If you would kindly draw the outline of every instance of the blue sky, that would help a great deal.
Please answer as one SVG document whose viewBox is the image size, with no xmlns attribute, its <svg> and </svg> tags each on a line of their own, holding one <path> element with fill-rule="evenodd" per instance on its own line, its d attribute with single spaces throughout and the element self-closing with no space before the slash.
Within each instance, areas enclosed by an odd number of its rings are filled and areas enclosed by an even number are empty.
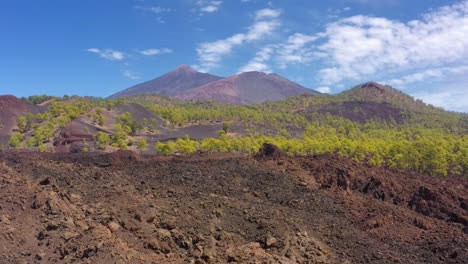
<svg viewBox="0 0 468 264">
<path fill-rule="evenodd" d="M 17 96 L 26 96 L 35 94 L 107 96 L 136 84 L 159 76 L 185 63 L 199 70 L 226 77 L 242 71 L 254 70 L 277 73 L 306 87 L 332 93 L 336 93 L 366 81 L 375 81 L 390 85 L 427 102 L 451 110 L 468 112 L 468 0 L 343 0 L 316 1 L 302 0 L 65 0 L 17 0 L 1 2 L 0 7 L 0 94 L 13 94 Z"/>
</svg>

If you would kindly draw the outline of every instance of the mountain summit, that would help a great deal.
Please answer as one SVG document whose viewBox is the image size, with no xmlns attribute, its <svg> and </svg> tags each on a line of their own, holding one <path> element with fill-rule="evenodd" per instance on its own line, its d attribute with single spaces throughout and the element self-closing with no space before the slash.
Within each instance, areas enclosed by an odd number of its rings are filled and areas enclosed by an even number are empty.
<svg viewBox="0 0 468 264">
<path fill-rule="evenodd" d="M 318 92 L 303 87 L 276 74 L 268 74 L 256 71 L 241 73 L 227 78 L 223 78 L 205 73 L 201 73 L 184 64 L 178 67 L 172 71 L 158 78 L 142 83 L 110 96 L 111 99 L 145 93 L 150 94 L 156 93 L 170 96 L 180 100 L 190 101 L 191 100 L 216 100 L 224 103 L 239 104 L 244 104 L 259 103 L 267 101 L 277 101 L 287 97 L 306 93 L 313 94 L 318 94 Z"/>
<path fill-rule="evenodd" d="M 109 96 L 110 99 L 114 99 L 120 97 L 145 93 L 150 94 L 156 93 L 171 96 L 182 94 L 190 91 L 193 89 L 208 83 L 222 79 L 223 78 L 205 73 L 201 73 L 184 64 L 178 67 L 172 71 L 162 76 L 152 80 L 139 84 L 117 93 Z"/>
<path fill-rule="evenodd" d="M 306 93 L 317 94 L 317 92 L 303 87 L 276 74 L 268 74 L 261 72 L 252 71 L 238 74 L 225 79 L 206 84 L 185 94 L 176 96 L 177 99 L 186 100 L 215 100 L 226 103 L 237 104 L 244 104 L 259 103 L 267 101 L 277 101 L 287 97 Z"/>
</svg>

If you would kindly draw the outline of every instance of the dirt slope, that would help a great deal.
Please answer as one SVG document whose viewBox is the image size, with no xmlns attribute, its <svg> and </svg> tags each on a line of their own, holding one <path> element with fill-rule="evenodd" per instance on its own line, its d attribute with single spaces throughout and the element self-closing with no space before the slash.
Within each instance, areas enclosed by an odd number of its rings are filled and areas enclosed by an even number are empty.
<svg viewBox="0 0 468 264">
<path fill-rule="evenodd" d="M 291 158 L 283 155 L 273 148 L 265 150 L 254 158 L 223 154 L 197 154 L 182 157 L 140 156 L 132 152 L 67 154 L 9 153 L 0 155 L 0 263 L 129 263 L 463 263 L 468 257 L 467 216 L 467 178 L 436 179 L 414 173 L 390 170 L 355 163 L 348 159 L 331 155 Z"/>
<path fill-rule="evenodd" d="M 237 104 L 244 104 L 259 103 L 269 101 L 278 101 L 287 97 L 306 93 L 317 94 L 314 90 L 307 89 L 293 82 L 274 74 L 267 74 L 260 72 L 245 72 L 228 78 L 209 83 L 186 93 L 174 97 L 181 100 L 215 100 L 226 103 Z"/>
</svg>

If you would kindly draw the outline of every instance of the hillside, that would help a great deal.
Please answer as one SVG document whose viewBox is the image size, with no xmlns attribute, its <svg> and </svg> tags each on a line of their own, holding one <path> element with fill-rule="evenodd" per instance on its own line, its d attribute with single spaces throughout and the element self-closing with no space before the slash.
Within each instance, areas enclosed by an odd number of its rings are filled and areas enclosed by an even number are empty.
<svg viewBox="0 0 468 264">
<path fill-rule="evenodd" d="M 295 95 L 307 93 L 314 94 L 319 93 L 301 86 L 275 74 L 267 74 L 259 72 L 250 72 L 238 74 L 225 79 L 212 75 L 198 72 L 186 65 L 181 65 L 176 69 L 160 77 L 150 81 L 142 83 L 112 95 L 107 98 L 113 99 L 131 96 L 150 96 L 156 94 L 169 96 L 183 101 L 204 100 L 215 100 L 223 103 L 238 104 L 244 104 L 259 103 L 267 101 L 277 101 Z"/>
<path fill-rule="evenodd" d="M 468 133 L 468 116 L 443 110 L 423 103 L 393 88 L 373 83 L 365 83 L 337 95 L 307 94 L 292 96 L 279 101 L 244 105 L 227 104 L 211 100 L 179 101 L 164 95 L 146 94 L 122 97 L 117 100 L 93 98 L 56 99 L 52 101 L 34 100 L 48 108 L 44 114 L 28 114 L 29 125 L 16 128 L 14 118 L 9 134 L 4 135 L 5 140 L 17 129 L 8 145 L 9 149 L 28 147 L 42 151 L 76 152 L 87 151 L 110 152 L 120 149 L 138 150 L 150 154 L 160 153 L 167 155 L 176 153 L 187 154 L 195 151 L 253 153 L 265 142 L 274 143 L 290 155 L 304 155 L 328 153 L 335 153 L 352 158 L 356 161 L 378 165 L 412 170 L 436 176 L 468 174 L 468 143 L 465 138 Z M 236 79 L 250 74 L 267 80 L 278 77 L 259 73 L 246 73 L 235 77 L 232 83 L 237 83 Z"/>
<path fill-rule="evenodd" d="M 183 100 L 215 100 L 221 102 L 235 104 L 245 104 L 260 103 L 268 101 L 278 101 L 287 97 L 295 95 L 307 93 L 314 94 L 318 94 L 318 92 L 305 88 L 278 75 L 274 74 L 267 74 L 260 72 L 246 72 L 207 84 L 187 93 L 176 96 L 175 98 Z"/>
<path fill-rule="evenodd" d="M 6 145 L 10 137 L 13 133 L 13 131 L 16 127 L 16 118 L 20 116 L 26 115 L 26 113 L 36 114 L 41 112 L 45 110 L 40 107 L 26 102 L 11 95 L 4 95 L 0 97 L 0 145 Z"/>
<path fill-rule="evenodd" d="M 343 98 L 346 100 L 356 100 L 363 101 L 382 102 L 386 102 L 403 109 L 424 110 L 435 109 L 435 107 L 430 107 L 424 103 L 420 100 L 416 100 L 410 96 L 399 90 L 389 86 L 385 86 L 374 82 L 369 82 L 353 87 L 352 89 L 341 92 L 338 96 Z"/>
<path fill-rule="evenodd" d="M 154 93 L 172 96 L 179 95 L 190 91 L 198 87 L 208 83 L 222 79 L 221 77 L 195 71 L 187 65 L 182 65 L 174 70 L 160 77 L 134 86 L 112 95 L 107 98 L 111 99 L 138 94 L 152 94 Z"/>
</svg>

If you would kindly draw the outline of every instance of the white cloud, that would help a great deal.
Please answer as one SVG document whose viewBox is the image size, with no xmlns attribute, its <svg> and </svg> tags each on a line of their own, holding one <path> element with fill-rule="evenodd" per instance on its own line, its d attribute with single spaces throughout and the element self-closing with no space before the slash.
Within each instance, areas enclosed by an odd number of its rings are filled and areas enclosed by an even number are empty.
<svg viewBox="0 0 468 264">
<path fill-rule="evenodd" d="M 218 7 L 216 6 L 211 5 L 207 6 L 200 8 L 200 11 L 208 13 L 210 13 L 214 12 L 218 10 Z"/>
<path fill-rule="evenodd" d="M 88 52 L 99 53 L 100 53 L 100 50 L 96 48 L 91 48 L 87 50 Z"/>
<path fill-rule="evenodd" d="M 246 33 L 239 33 L 225 39 L 209 42 L 202 43 L 198 46 L 197 51 L 199 59 L 199 64 L 196 68 L 201 71 L 208 71 L 213 68 L 217 67 L 222 59 L 222 57 L 231 53 L 234 47 L 247 43 L 248 43 L 263 39 L 265 37 L 270 35 L 280 26 L 280 22 L 276 15 L 271 12 L 268 15 L 264 8 L 263 10 L 257 11 L 255 15 L 256 18 L 254 23 L 249 27 Z"/>
<path fill-rule="evenodd" d="M 331 89 L 328 87 L 320 87 L 316 89 L 315 90 L 321 93 L 330 93 Z"/>
<path fill-rule="evenodd" d="M 129 70 L 122 70 L 122 75 L 133 80 L 136 80 L 140 78 L 138 75 L 133 72 Z"/>
<path fill-rule="evenodd" d="M 102 50 L 95 48 L 91 48 L 86 51 L 90 52 L 95 53 L 102 57 L 103 58 L 110 60 L 123 60 L 125 57 L 125 53 L 111 49 L 106 49 Z"/>
<path fill-rule="evenodd" d="M 468 90 L 465 83 L 461 83 L 456 87 L 447 87 L 444 91 L 438 92 L 420 92 L 412 94 L 415 98 L 420 99 L 427 103 L 431 104 L 435 106 L 441 107 L 455 111 L 464 112 L 468 113 L 467 111 L 468 107 Z"/>
<path fill-rule="evenodd" d="M 275 50 L 271 47 L 266 47 L 262 48 L 259 52 L 257 52 L 255 57 L 245 65 L 243 66 L 239 69 L 239 74 L 240 72 L 259 71 L 269 73 L 273 72 L 272 71 L 269 65 L 264 62 L 268 61 L 271 57 L 272 53 Z"/>
<path fill-rule="evenodd" d="M 456 4 L 440 8 L 422 16 L 422 19 L 405 23 L 384 18 L 359 15 L 341 19 L 333 23 L 327 24 L 323 32 L 312 35 L 294 33 L 283 43 L 271 45 L 274 49 L 272 58 L 282 70 L 292 64 L 307 64 L 314 62 L 320 67 L 317 74 L 320 83 L 326 86 L 339 84 L 344 81 L 360 81 L 390 74 L 401 74 L 412 75 L 389 81 L 394 84 L 413 81 L 420 81 L 429 78 L 441 78 L 446 75 L 463 75 L 467 72 L 458 67 L 464 64 L 468 57 L 468 0 Z M 256 14 L 260 17 L 274 13 L 266 11 Z M 339 12 L 350 10 L 346 8 Z"/>
<path fill-rule="evenodd" d="M 279 67 L 282 69 L 286 68 L 288 64 L 295 63 L 305 63 L 309 61 L 311 56 L 308 51 L 303 48 L 308 43 L 315 41 L 319 37 L 305 35 L 300 33 L 296 33 L 288 38 L 287 42 L 281 44 L 269 45 L 263 48 L 258 52 L 254 58 L 245 65 L 241 67 L 239 71 L 243 72 L 246 71 L 259 71 L 272 72 L 271 68 L 266 62 L 270 60 L 274 56 Z"/>
<path fill-rule="evenodd" d="M 399 78 L 392 79 L 385 81 L 380 82 L 391 85 L 396 86 L 400 88 L 404 88 L 404 85 L 413 83 L 426 81 L 428 78 L 432 81 L 437 80 L 443 80 L 449 78 L 453 76 L 468 76 L 468 65 L 464 65 L 460 66 L 448 67 L 435 68 L 431 68 L 420 71 L 415 73 L 409 74 Z"/>
<path fill-rule="evenodd" d="M 142 55 L 151 56 L 155 55 L 168 54 L 173 52 L 174 51 L 168 48 L 164 48 L 162 49 L 151 49 L 143 50 L 139 51 Z"/>
<path fill-rule="evenodd" d="M 315 36 L 311 36 L 299 33 L 295 33 L 295 34 L 289 37 L 286 43 L 281 44 L 277 46 L 277 54 L 278 52 L 277 60 L 279 64 L 279 67 L 283 69 L 287 67 L 288 64 L 295 63 L 306 63 L 312 60 L 312 55 L 310 50 L 304 48 L 306 44 L 310 43 L 314 41 L 319 37 Z"/>
<path fill-rule="evenodd" d="M 262 72 L 271 73 L 271 69 L 270 69 L 269 65 L 266 64 L 261 62 L 255 61 L 250 61 L 249 63 L 240 68 L 239 73 L 246 72 L 257 71 Z"/>
<path fill-rule="evenodd" d="M 334 23 L 327 25 L 326 31 L 323 35 L 325 43 L 315 48 L 328 62 L 330 66 L 321 70 L 319 74 L 323 84 L 334 84 L 346 79 L 356 79 L 375 74 L 383 70 L 388 71 L 401 71 L 411 69 L 462 62 L 468 57 L 468 11 L 468 0 L 458 4 L 444 7 L 424 15 L 422 20 L 416 20 L 404 23 L 383 18 L 369 17 L 360 15 L 342 19 Z"/>
<path fill-rule="evenodd" d="M 256 12 L 255 17 L 256 20 L 269 19 L 273 18 L 277 18 L 281 15 L 281 11 L 276 9 L 265 8 Z"/>
<path fill-rule="evenodd" d="M 223 2 L 223 1 L 204 0 L 199 0 L 195 1 L 196 6 L 197 5 L 200 12 L 200 14 L 205 13 L 212 13 L 218 11 Z"/>
<path fill-rule="evenodd" d="M 156 7 L 152 7 L 146 8 L 147 10 L 153 12 L 153 13 L 158 14 L 167 12 L 171 12 L 172 10 L 170 8 L 166 8 L 158 6 L 154 6 Z"/>
</svg>

